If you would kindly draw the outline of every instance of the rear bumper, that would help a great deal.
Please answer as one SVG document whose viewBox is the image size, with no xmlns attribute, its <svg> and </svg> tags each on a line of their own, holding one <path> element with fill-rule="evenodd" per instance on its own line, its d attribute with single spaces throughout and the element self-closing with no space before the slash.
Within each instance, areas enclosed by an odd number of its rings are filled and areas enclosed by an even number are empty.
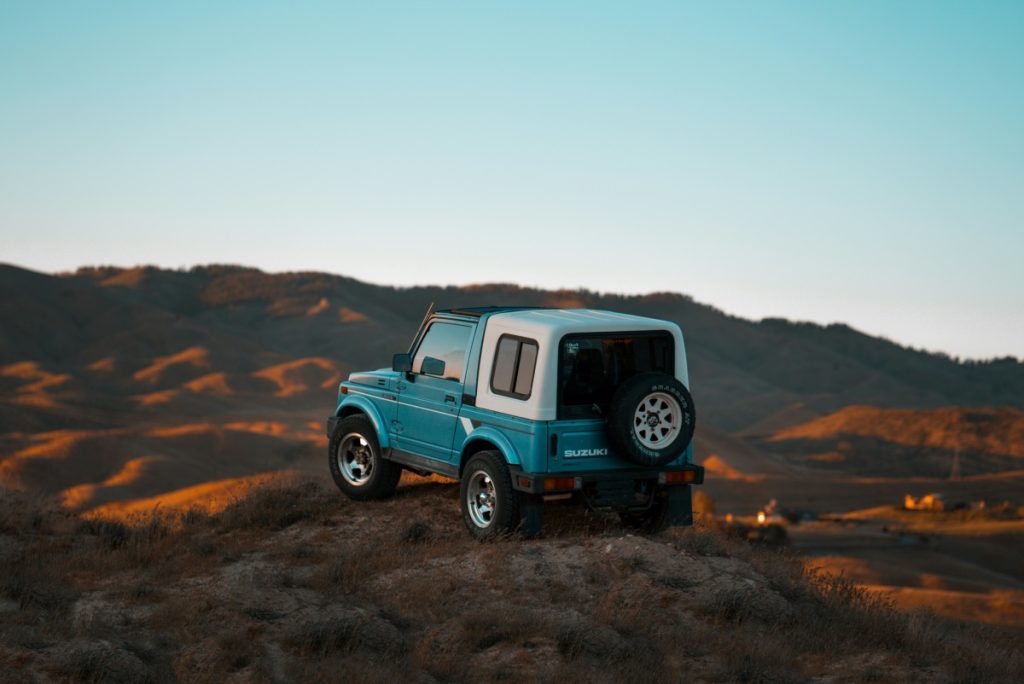
<svg viewBox="0 0 1024 684">
<path fill-rule="evenodd" d="M 609 470 L 532 474 L 524 472 L 514 466 L 511 469 L 513 488 L 524 493 L 535 494 L 557 494 L 596 488 L 601 489 L 613 484 L 615 489 L 624 488 L 633 489 L 639 485 L 670 486 L 700 484 L 704 483 L 704 467 L 697 465 L 689 465 L 664 468 L 643 468 L 624 470 Z"/>
</svg>

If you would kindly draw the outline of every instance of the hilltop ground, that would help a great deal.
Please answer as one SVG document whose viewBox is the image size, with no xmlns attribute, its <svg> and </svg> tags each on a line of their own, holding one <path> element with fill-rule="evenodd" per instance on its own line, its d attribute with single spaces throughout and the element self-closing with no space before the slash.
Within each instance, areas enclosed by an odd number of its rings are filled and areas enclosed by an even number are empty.
<svg viewBox="0 0 1024 684">
<path fill-rule="evenodd" d="M 553 512 L 544 539 L 477 544 L 463 530 L 453 485 L 412 478 L 391 501 L 357 505 L 311 483 L 261 487 L 215 515 L 198 512 L 138 519 L 134 527 L 45 508 L 20 494 L 0 493 L 0 671 L 24 681 L 275 681 L 400 681 L 557 680 L 573 682 L 646 682 L 654 680 L 791 682 L 914 681 L 1015 682 L 1024 678 L 1024 658 L 1015 632 L 943 621 L 925 614 L 896 612 L 847 581 L 809 575 L 799 560 L 731 541 L 704 527 L 649 537 L 627 536 L 617 524 L 572 508 Z"/>
</svg>

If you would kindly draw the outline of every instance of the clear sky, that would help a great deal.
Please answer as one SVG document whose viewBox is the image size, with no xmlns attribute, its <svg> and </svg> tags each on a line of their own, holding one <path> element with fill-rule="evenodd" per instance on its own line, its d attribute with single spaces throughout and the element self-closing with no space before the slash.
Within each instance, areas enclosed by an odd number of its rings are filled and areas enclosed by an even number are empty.
<svg viewBox="0 0 1024 684">
<path fill-rule="evenodd" d="M 551 2 L 171 2 L 57 2 L 8 0 L 0 5 L 0 260 L 50 272 L 90 264 L 187 266 L 211 262 L 251 264 L 272 271 L 317 269 L 387 284 L 505 282 L 622 292 L 677 290 L 741 316 L 837 321 L 908 344 L 965 356 L 1024 355 L 1024 2 Z"/>
</svg>

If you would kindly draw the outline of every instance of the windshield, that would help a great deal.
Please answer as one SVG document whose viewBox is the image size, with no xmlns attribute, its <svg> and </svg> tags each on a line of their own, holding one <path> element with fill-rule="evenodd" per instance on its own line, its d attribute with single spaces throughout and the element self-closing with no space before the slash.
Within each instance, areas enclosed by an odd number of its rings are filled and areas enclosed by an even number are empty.
<svg viewBox="0 0 1024 684">
<path fill-rule="evenodd" d="M 559 354 L 559 418 L 581 418 L 604 417 L 613 393 L 624 381 L 638 373 L 659 372 L 674 374 L 674 343 L 672 335 L 664 330 L 638 333 L 569 335 L 562 339 Z"/>
</svg>

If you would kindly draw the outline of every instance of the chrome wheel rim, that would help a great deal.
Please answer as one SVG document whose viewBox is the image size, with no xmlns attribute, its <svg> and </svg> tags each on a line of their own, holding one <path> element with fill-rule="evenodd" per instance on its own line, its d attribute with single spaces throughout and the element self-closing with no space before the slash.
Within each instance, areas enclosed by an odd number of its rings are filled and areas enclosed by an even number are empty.
<svg viewBox="0 0 1024 684">
<path fill-rule="evenodd" d="M 654 450 L 664 449 L 672 444 L 680 434 L 684 418 L 680 403 L 673 395 L 663 392 L 652 392 L 643 399 L 636 408 L 633 425 L 634 436 L 644 447 Z"/>
<path fill-rule="evenodd" d="M 372 450 L 365 437 L 357 433 L 349 433 L 344 436 L 337 450 L 336 457 L 338 468 L 345 481 L 351 485 L 357 487 L 365 485 L 372 477 L 374 462 Z"/>
<path fill-rule="evenodd" d="M 490 476 L 484 470 L 477 470 L 471 475 L 466 492 L 466 502 L 468 511 L 473 524 L 480 528 L 486 528 L 493 522 L 497 499 L 494 484 Z"/>
</svg>

